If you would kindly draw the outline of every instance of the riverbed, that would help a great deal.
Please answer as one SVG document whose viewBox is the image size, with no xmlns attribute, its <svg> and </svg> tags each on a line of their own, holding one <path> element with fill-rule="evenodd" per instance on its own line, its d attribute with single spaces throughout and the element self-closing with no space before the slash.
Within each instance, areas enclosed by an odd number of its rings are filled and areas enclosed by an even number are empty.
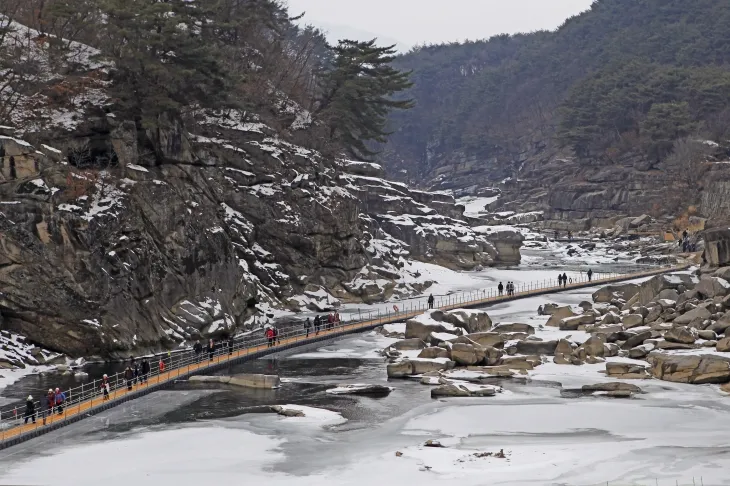
<svg viewBox="0 0 730 486">
<path fill-rule="evenodd" d="M 412 380 L 387 380 L 384 359 L 377 352 L 394 341 L 372 331 L 234 366 L 220 373 L 267 373 L 280 375 L 283 382 L 278 390 L 250 390 L 219 385 L 176 384 L 173 389 L 157 392 L 0 453 L 0 482 L 7 484 L 101 485 L 194 485 L 218 483 L 247 484 L 256 481 L 269 485 L 369 485 L 373 484 L 466 485 L 502 484 L 527 485 L 608 485 L 730 484 L 730 445 L 724 425 L 730 415 L 730 401 L 713 386 L 680 385 L 652 380 L 638 383 L 646 393 L 628 401 L 596 397 L 566 398 L 560 389 L 603 381 L 599 366 L 559 366 L 548 363 L 536 368 L 529 377 L 502 381 L 503 392 L 494 397 L 432 400 L 429 387 Z M 535 312 L 545 302 L 575 305 L 590 298 L 591 288 L 496 305 L 487 309 L 494 322 L 542 322 Z M 384 398 L 333 396 L 325 390 L 343 383 L 387 384 L 395 389 Z M 287 418 L 261 411 L 262 405 L 291 404 L 312 408 L 305 418 Z M 32 386 L 45 387 L 49 375 L 25 378 L 4 393 L 23 394 Z M 520 281 L 520 272 L 536 271 L 534 264 L 499 270 L 488 278 Z M 428 439 L 441 441 L 445 448 L 423 447 Z M 556 266 L 543 271 L 557 273 Z"/>
</svg>

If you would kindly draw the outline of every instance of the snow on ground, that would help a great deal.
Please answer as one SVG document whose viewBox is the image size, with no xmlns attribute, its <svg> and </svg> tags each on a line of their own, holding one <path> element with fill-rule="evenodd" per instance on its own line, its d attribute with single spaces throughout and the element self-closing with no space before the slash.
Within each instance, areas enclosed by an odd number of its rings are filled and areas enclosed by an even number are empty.
<svg viewBox="0 0 730 486">
<path fill-rule="evenodd" d="M 464 216 L 471 217 L 477 218 L 482 215 L 488 214 L 490 212 L 485 207 L 500 198 L 499 195 L 498 196 L 488 197 L 482 197 L 468 196 L 457 199 L 456 204 L 465 206 Z"/>
<path fill-rule="evenodd" d="M 304 417 L 280 417 L 282 421 L 305 425 L 314 424 L 321 426 L 329 426 L 342 424 L 347 421 L 340 413 L 325 409 L 300 405 L 286 404 L 288 405 L 281 405 L 282 409 L 296 411 L 304 413 Z"/>
</svg>

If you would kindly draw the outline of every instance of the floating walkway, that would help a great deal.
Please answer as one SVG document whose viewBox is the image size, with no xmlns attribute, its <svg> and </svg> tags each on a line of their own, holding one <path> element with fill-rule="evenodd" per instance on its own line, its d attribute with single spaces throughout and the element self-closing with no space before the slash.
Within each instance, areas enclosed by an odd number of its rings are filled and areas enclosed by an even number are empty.
<svg viewBox="0 0 730 486">
<path fill-rule="evenodd" d="M 101 381 L 97 380 L 66 391 L 67 400 L 61 414 L 53 413 L 44 418 L 45 410 L 37 403 L 36 423 L 24 424 L 24 408 L 11 411 L 4 411 L 0 421 L 0 450 L 7 448 L 63 427 L 147 394 L 170 387 L 178 380 L 187 378 L 196 374 L 209 373 L 237 364 L 289 349 L 305 346 L 346 335 L 376 328 L 385 324 L 400 322 L 418 316 L 428 309 L 422 301 L 407 309 L 397 309 L 358 321 L 343 322 L 338 326 L 315 333 L 313 328 L 309 333 L 301 329 L 282 334 L 276 346 L 270 347 L 264 338 L 250 338 L 236 339 L 232 349 L 223 344 L 216 351 L 211 361 L 206 351 L 197 356 L 191 349 L 161 356 L 164 366 L 162 371 L 157 361 L 159 356 L 150 361 L 152 370 L 146 383 L 135 383 L 129 391 L 121 373 L 108 378 L 112 388 L 107 400 L 103 399 L 101 392 Z M 559 287 L 557 283 L 539 282 L 518 285 L 515 294 L 511 296 L 500 296 L 492 289 L 453 294 L 437 302 L 434 309 L 449 310 L 464 308 L 475 308 L 542 295 L 568 291 L 658 275 L 688 269 L 687 265 L 625 274 L 599 274 L 590 282 L 585 274 L 563 287 Z"/>
</svg>

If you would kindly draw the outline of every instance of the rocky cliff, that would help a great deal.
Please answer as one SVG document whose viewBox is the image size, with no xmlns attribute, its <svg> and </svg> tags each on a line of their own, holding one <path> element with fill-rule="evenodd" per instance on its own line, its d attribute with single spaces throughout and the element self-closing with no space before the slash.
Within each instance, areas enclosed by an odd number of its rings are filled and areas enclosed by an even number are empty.
<svg viewBox="0 0 730 486">
<path fill-rule="evenodd" d="M 3 127 L 0 139 L 0 313 L 2 326 L 50 350 L 77 356 L 125 357 L 132 353 L 173 348 L 200 337 L 214 337 L 255 326 L 256 318 L 275 309 L 294 311 L 331 306 L 336 301 L 370 301 L 423 291 L 431 282 L 406 279 L 405 262 L 416 259 L 462 269 L 518 260 L 521 237 L 515 234 L 490 237 L 476 232 L 458 216 L 462 213 L 451 196 L 415 191 L 384 179 L 379 165 L 326 158 L 305 145 L 309 114 L 289 99 L 270 109 L 280 119 L 291 118 L 284 130 L 263 122 L 269 113 L 193 110 L 185 119 L 163 119 L 154 130 L 116 116 L 106 91 L 108 66 L 97 64 L 87 55 L 81 70 L 76 64 L 75 92 L 72 104 L 60 104 L 52 96 L 34 100 L 32 111 L 21 104 L 14 116 L 14 127 Z"/>
</svg>

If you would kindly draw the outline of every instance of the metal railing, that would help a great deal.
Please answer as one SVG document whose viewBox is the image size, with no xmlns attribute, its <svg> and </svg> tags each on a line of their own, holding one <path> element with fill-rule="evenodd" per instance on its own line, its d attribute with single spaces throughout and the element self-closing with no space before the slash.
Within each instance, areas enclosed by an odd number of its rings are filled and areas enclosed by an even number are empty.
<svg viewBox="0 0 730 486">
<path fill-rule="evenodd" d="M 216 347 L 211 358 L 209 351 L 204 348 L 202 353 L 196 354 L 192 347 L 150 356 L 151 370 L 143 384 L 141 375 L 133 380 L 131 392 L 139 391 L 145 387 L 169 382 L 205 368 L 264 351 L 270 344 L 268 338 L 248 335 L 234 338 L 232 348 L 225 342 L 220 342 Z M 476 306 L 550 292 L 614 282 L 686 269 L 689 266 L 667 266 L 631 273 L 615 273 L 595 272 L 590 280 L 585 273 L 570 273 L 566 285 L 558 285 L 557 279 L 536 281 L 516 284 L 514 294 L 508 296 L 506 290 L 500 294 L 496 288 L 468 291 L 441 296 L 436 299 L 432 309 L 451 310 L 466 306 Z M 45 426 L 67 420 L 71 416 L 87 411 L 106 402 L 103 396 L 102 379 L 93 379 L 92 381 L 64 391 L 66 399 L 61 407 L 43 407 L 40 400 L 35 402 L 35 425 L 30 417 L 25 425 L 25 406 L 0 411 L 0 444 L 23 435 L 32 433 Z M 290 347 L 298 342 L 315 341 L 321 334 L 332 337 L 362 329 L 398 322 L 418 315 L 430 309 L 425 300 L 409 301 L 402 309 L 395 304 L 392 313 L 389 309 L 372 311 L 365 317 L 358 310 L 358 319 L 354 319 L 354 311 L 337 323 L 323 322 L 318 331 L 313 325 L 309 330 L 299 327 L 281 331 L 276 340 Z M 130 393 L 128 383 L 123 371 L 107 377 L 110 388 L 108 400 L 113 401 Z M 275 343 L 272 348 L 276 349 L 279 344 Z M 164 363 L 164 370 L 159 364 Z"/>
</svg>

